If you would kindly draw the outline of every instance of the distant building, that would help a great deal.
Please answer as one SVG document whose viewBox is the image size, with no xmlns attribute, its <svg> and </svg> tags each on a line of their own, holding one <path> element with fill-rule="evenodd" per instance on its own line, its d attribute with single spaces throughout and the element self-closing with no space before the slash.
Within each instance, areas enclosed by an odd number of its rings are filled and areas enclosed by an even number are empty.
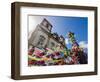
<svg viewBox="0 0 100 82">
<path fill-rule="evenodd" d="M 31 35 L 28 40 L 28 46 L 29 48 L 34 47 L 43 48 L 47 48 L 47 47 L 51 49 L 54 47 L 57 47 L 59 45 L 65 48 L 66 48 L 65 41 L 64 37 L 61 35 L 60 36 L 56 33 L 52 33 L 52 29 L 53 27 L 49 22 L 48 20 L 44 19 L 43 20 L 40 24 L 38 24 L 35 30 L 33 30 L 35 31 L 31 33 Z"/>
</svg>

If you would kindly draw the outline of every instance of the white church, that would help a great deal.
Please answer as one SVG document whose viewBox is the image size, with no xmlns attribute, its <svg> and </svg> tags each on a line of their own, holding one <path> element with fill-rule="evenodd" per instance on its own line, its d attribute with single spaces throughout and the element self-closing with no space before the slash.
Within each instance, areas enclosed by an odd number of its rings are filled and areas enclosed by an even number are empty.
<svg viewBox="0 0 100 82">
<path fill-rule="evenodd" d="M 31 34 L 31 35 L 28 40 L 28 48 L 36 47 L 39 48 L 48 48 L 52 49 L 53 47 L 57 47 L 59 45 L 65 48 L 66 48 L 65 41 L 64 37 L 61 35 L 60 36 L 56 33 L 52 33 L 52 29 L 53 27 L 48 20 L 44 18 L 42 22 L 36 26 L 36 28 Z"/>
</svg>

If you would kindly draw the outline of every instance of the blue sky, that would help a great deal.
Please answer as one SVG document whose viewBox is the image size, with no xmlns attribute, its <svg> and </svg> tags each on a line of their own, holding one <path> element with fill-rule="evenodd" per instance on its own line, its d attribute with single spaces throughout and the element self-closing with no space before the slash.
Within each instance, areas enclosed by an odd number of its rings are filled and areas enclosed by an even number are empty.
<svg viewBox="0 0 100 82">
<path fill-rule="evenodd" d="M 65 37 L 63 38 L 68 38 L 67 35 L 68 32 L 70 31 L 75 33 L 75 37 L 78 43 L 83 42 L 85 42 L 87 45 L 88 39 L 88 18 L 86 17 L 71 17 L 57 16 L 45 16 L 45 17 L 53 26 L 52 30 L 53 32 L 57 32 L 59 35 L 63 35 Z M 70 48 L 71 46 L 70 42 L 68 45 L 67 43 L 67 47 Z"/>
<path fill-rule="evenodd" d="M 66 39 L 68 39 L 67 34 L 69 31 L 74 32 L 75 33 L 75 37 L 78 43 L 85 46 L 88 42 L 88 18 L 86 17 L 70 17 L 64 16 L 66 17 L 62 16 L 33 16 L 34 18 L 32 19 L 37 20 L 38 23 L 39 19 L 43 18 L 41 19 L 45 18 L 53 25 L 52 32 L 56 32 L 60 35 L 64 35 L 62 36 Z M 66 44 L 68 48 L 71 48 L 71 44 L 69 43 Z"/>
</svg>

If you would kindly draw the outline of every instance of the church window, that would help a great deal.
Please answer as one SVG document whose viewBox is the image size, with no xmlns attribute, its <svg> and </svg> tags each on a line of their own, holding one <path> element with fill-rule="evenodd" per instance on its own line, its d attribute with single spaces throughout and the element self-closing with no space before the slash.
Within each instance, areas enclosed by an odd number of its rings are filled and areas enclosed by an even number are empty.
<svg viewBox="0 0 100 82">
<path fill-rule="evenodd" d="M 44 44 L 46 38 L 42 35 L 40 35 L 39 38 L 37 45 L 39 48 L 42 48 Z"/>
</svg>

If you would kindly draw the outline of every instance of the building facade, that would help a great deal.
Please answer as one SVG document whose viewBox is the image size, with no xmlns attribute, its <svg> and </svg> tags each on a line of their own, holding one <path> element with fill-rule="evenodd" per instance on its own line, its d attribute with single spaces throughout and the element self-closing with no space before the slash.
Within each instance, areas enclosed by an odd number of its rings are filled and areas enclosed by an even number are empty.
<svg viewBox="0 0 100 82">
<path fill-rule="evenodd" d="M 28 40 L 28 48 L 36 47 L 39 48 L 50 48 L 51 49 L 58 46 L 59 45 L 64 48 L 67 48 L 65 44 L 65 40 L 63 36 L 61 34 L 60 36 L 56 33 L 52 33 L 52 29 L 53 27 L 48 20 L 44 18 L 42 22 L 41 23 L 37 25 L 36 29 L 31 33 L 31 35 Z"/>
</svg>

